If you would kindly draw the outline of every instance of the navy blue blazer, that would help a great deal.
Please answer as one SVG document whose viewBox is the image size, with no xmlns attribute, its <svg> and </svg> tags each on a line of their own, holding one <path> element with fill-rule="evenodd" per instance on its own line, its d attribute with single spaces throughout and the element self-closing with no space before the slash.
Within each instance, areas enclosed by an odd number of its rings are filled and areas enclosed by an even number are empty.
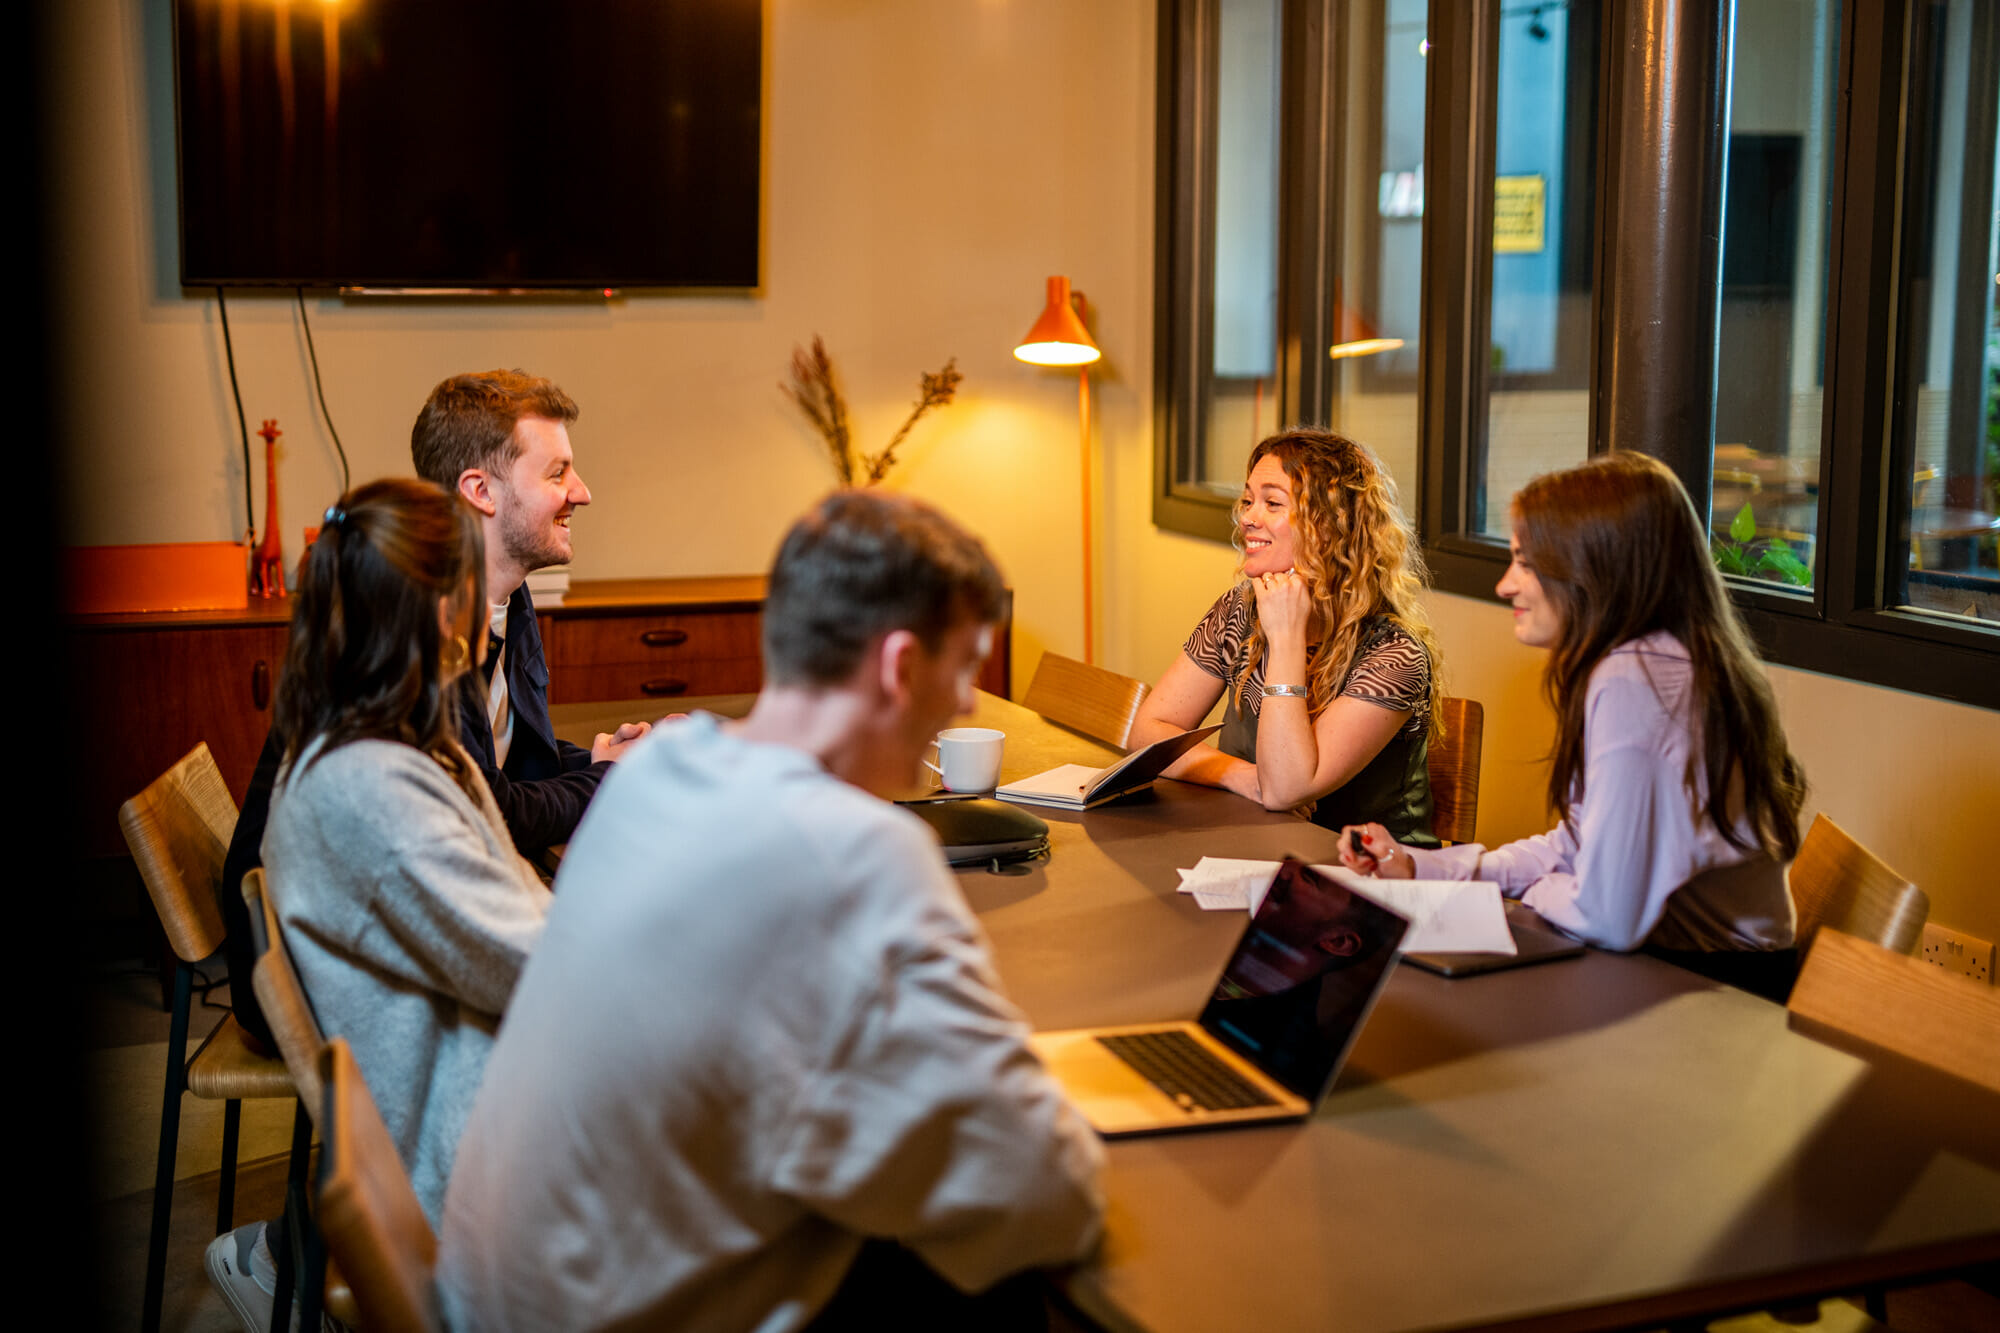
<svg viewBox="0 0 2000 1333">
<path fill-rule="evenodd" d="M 571 837 L 610 762 L 592 763 L 589 750 L 555 738 L 548 711 L 549 676 L 532 601 L 525 583 L 509 598 L 504 662 L 513 717 L 513 733 L 506 765 L 496 765 L 490 720 L 469 673 L 460 692 L 459 734 L 462 745 L 480 767 L 519 851 L 530 857 Z"/>
</svg>

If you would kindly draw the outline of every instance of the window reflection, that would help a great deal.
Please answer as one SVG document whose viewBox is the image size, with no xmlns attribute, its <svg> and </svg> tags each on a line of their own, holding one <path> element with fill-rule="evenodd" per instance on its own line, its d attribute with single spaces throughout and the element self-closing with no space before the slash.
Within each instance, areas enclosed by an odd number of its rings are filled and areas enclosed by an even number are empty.
<svg viewBox="0 0 2000 1333">
<path fill-rule="evenodd" d="M 1504 8 L 1499 26 L 1486 436 L 1470 518 L 1475 531 L 1505 540 L 1512 496 L 1530 477 L 1582 461 L 1588 436 L 1590 325 L 1598 7 L 1593 0 Z"/>
<path fill-rule="evenodd" d="M 1280 120 L 1281 74 L 1279 63 L 1282 0 L 1222 0 L 1219 9 L 1213 271 L 1212 389 L 1205 405 L 1200 481 L 1219 494 L 1234 495 L 1241 488 L 1250 449 L 1278 426 L 1277 360 Z"/>
<path fill-rule="evenodd" d="M 1398 499 L 1414 522 L 1419 496 L 1417 481 L 1418 427 L 1417 397 L 1424 190 L 1424 144 L 1427 13 L 1426 0 L 1389 0 L 1381 4 L 1355 4 L 1346 9 L 1347 28 L 1336 48 L 1345 53 L 1336 83 L 1343 129 L 1339 264 L 1336 288 L 1321 298 L 1329 302 L 1332 345 L 1325 351 L 1332 376 L 1332 426 L 1371 447 L 1398 483 Z"/>
<path fill-rule="evenodd" d="M 2000 122 L 2000 19 L 1992 5 L 1966 0 L 1940 0 L 1920 8 L 1913 52 L 1929 91 L 1911 116 L 1904 227 L 1908 242 L 1903 301 L 1909 333 L 1902 373 L 1902 434 L 1891 454 L 1899 481 L 1909 478 L 1900 534 L 1901 605 L 1925 612 L 1990 622 L 2000 621 L 2000 364 L 2000 331 L 1995 322 L 1995 283 L 2000 277 L 1997 248 L 1996 122 Z"/>
<path fill-rule="evenodd" d="M 1827 238 L 1830 217 L 1831 73 L 1836 67 L 1837 15 L 1831 0 L 1738 0 L 1732 59 L 1718 340 L 1711 533 L 1717 563 L 1726 574 L 1790 587 L 1810 587 L 1818 520 Z"/>
</svg>

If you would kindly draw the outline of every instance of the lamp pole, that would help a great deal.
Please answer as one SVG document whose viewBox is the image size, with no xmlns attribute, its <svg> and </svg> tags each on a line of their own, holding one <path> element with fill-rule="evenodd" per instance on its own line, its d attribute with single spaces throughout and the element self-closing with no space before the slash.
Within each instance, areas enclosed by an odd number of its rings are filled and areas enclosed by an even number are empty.
<svg viewBox="0 0 2000 1333">
<path fill-rule="evenodd" d="M 1051 276 L 1047 281 L 1047 300 L 1042 313 L 1015 351 L 1016 358 L 1029 364 L 1079 367 L 1079 438 L 1082 550 L 1083 661 L 1094 665 L 1090 408 L 1088 365 L 1102 356 L 1079 314 L 1084 302 L 1081 293 L 1072 294 L 1067 276 Z"/>
</svg>

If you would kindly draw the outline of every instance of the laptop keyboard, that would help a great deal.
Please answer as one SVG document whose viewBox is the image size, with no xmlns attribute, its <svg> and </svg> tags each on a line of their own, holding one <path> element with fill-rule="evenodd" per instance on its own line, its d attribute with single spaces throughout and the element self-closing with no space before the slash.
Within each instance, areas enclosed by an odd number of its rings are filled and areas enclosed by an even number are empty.
<svg viewBox="0 0 2000 1333">
<path fill-rule="evenodd" d="M 1186 1110 L 1221 1111 L 1276 1105 L 1274 1101 L 1216 1057 L 1188 1033 L 1177 1029 L 1152 1032 L 1099 1036 L 1099 1042 Z"/>
</svg>

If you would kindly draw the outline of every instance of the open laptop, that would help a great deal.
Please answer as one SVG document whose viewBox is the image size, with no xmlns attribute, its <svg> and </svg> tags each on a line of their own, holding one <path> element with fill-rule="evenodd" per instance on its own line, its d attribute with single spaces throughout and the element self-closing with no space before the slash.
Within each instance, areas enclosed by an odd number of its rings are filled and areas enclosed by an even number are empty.
<svg viewBox="0 0 2000 1333">
<path fill-rule="evenodd" d="M 1037 1033 L 1030 1039 L 1037 1052 L 1100 1135 L 1111 1136 L 1303 1119 L 1322 1101 L 1396 963 L 1398 949 L 1410 925 L 1408 919 L 1342 886 L 1295 858 L 1287 858 L 1233 953 L 1200 1017 L 1193 1021 Z"/>
</svg>

